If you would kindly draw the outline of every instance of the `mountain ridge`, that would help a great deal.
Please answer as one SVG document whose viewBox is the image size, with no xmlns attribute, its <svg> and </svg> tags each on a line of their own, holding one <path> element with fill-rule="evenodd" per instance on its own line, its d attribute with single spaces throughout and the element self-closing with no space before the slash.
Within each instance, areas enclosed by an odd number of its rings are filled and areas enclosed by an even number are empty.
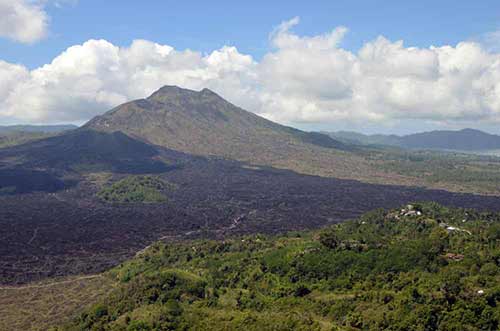
<svg viewBox="0 0 500 331">
<path fill-rule="evenodd" d="M 476 151 L 500 149 L 500 136 L 484 132 L 480 130 L 469 128 L 458 130 L 437 130 L 411 134 L 407 135 L 390 135 L 378 134 L 368 135 L 351 131 L 323 132 L 335 139 L 338 139 L 346 143 L 354 143 L 364 145 L 384 145 L 415 149 L 436 149 L 449 150 Z"/>
</svg>

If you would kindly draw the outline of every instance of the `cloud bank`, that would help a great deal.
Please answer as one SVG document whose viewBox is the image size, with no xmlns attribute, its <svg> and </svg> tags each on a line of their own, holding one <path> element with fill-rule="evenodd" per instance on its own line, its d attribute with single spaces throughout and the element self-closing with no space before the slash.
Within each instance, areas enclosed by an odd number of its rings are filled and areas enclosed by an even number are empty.
<svg viewBox="0 0 500 331">
<path fill-rule="evenodd" d="M 42 3 L 24 0 L 0 0 L 0 37 L 5 37 L 23 43 L 32 43 L 44 38 L 47 34 L 48 22 L 48 17 L 42 7 Z"/>
<path fill-rule="evenodd" d="M 277 27 L 270 35 L 271 50 L 259 61 L 231 46 L 225 46 L 208 54 L 187 50 L 177 50 L 172 47 L 145 40 L 136 40 L 126 47 L 118 47 L 105 40 L 92 40 L 70 47 L 48 64 L 30 71 L 22 66 L 0 61 L 0 120 L 39 123 L 62 122 L 82 122 L 127 100 L 145 97 L 163 85 L 168 84 L 194 89 L 210 88 L 237 105 L 281 123 L 336 123 L 340 122 L 384 124 L 407 120 L 421 120 L 439 123 L 500 123 L 500 54 L 486 50 L 479 43 L 463 42 L 456 45 L 424 48 L 408 47 L 401 41 L 391 41 L 381 36 L 367 43 L 357 53 L 341 48 L 341 42 L 348 29 L 339 26 L 327 34 L 314 36 L 298 36 L 290 30 L 300 21 L 297 17 Z"/>
</svg>

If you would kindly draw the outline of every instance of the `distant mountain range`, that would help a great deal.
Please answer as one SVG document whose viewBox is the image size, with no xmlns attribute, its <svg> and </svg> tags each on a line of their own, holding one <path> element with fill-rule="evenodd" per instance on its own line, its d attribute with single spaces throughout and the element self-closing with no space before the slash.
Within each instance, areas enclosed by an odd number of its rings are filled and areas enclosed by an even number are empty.
<svg viewBox="0 0 500 331">
<path fill-rule="evenodd" d="M 32 141 L 53 136 L 61 133 L 67 131 L 72 130 L 77 128 L 77 126 L 71 125 L 13 125 L 11 126 L 0 126 L 0 148 L 18 145 L 26 143 Z"/>
<path fill-rule="evenodd" d="M 325 133 L 331 137 L 347 143 L 365 145 L 379 145 L 396 146 L 404 148 L 421 149 L 434 149 L 447 150 L 470 151 L 480 151 L 500 149 L 500 136 L 486 133 L 482 131 L 473 129 L 465 129 L 457 131 L 445 130 L 440 130 L 413 134 L 401 136 L 376 134 L 374 135 L 367 135 L 355 132 L 345 131 L 331 132 Z"/>
<path fill-rule="evenodd" d="M 5 134 L 21 132 L 38 133 L 58 133 L 64 131 L 75 129 L 78 127 L 70 124 L 68 125 L 18 125 L 4 126 L 0 126 L 0 134 Z"/>
</svg>

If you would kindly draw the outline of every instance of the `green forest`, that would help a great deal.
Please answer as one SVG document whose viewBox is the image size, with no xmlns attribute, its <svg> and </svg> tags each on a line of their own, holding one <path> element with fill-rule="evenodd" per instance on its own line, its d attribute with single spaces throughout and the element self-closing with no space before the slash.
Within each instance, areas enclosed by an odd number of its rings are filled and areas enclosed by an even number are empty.
<svg viewBox="0 0 500 331">
<path fill-rule="evenodd" d="M 167 201 L 167 198 L 164 194 L 164 192 L 174 188 L 173 184 L 167 183 L 155 176 L 129 176 L 115 182 L 102 189 L 97 195 L 101 199 L 108 202 L 129 203 L 158 203 Z"/>
<path fill-rule="evenodd" d="M 374 210 L 355 220 L 333 225 L 318 231 L 290 233 L 277 237 L 257 235 L 221 241 L 202 240 L 169 244 L 157 243 L 131 260 L 107 272 L 106 276 L 119 283 L 108 295 L 65 325 L 54 327 L 53 330 L 247 330 L 498 330 L 500 321 L 500 214 L 448 208 L 434 203 L 419 203 L 392 210 Z"/>
</svg>

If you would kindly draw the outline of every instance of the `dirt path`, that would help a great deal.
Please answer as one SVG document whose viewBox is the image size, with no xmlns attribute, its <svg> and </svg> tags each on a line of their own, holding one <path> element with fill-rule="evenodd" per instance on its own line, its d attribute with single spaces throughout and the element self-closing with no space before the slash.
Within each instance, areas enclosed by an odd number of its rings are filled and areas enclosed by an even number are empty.
<svg viewBox="0 0 500 331">
<path fill-rule="evenodd" d="M 29 240 L 27 244 L 30 245 L 36 237 L 38 233 L 39 229 L 38 226 L 34 231 L 32 236 L 30 240 Z"/>
<path fill-rule="evenodd" d="M 103 276 L 101 275 L 89 275 L 87 276 L 82 276 L 68 280 L 52 282 L 47 284 L 34 285 L 18 286 L 9 286 L 1 287 L 0 285 L 0 290 L 21 290 L 28 289 L 41 288 L 45 288 L 59 285 L 63 284 L 76 282 L 81 280 L 90 279 L 101 277 Z"/>
</svg>

